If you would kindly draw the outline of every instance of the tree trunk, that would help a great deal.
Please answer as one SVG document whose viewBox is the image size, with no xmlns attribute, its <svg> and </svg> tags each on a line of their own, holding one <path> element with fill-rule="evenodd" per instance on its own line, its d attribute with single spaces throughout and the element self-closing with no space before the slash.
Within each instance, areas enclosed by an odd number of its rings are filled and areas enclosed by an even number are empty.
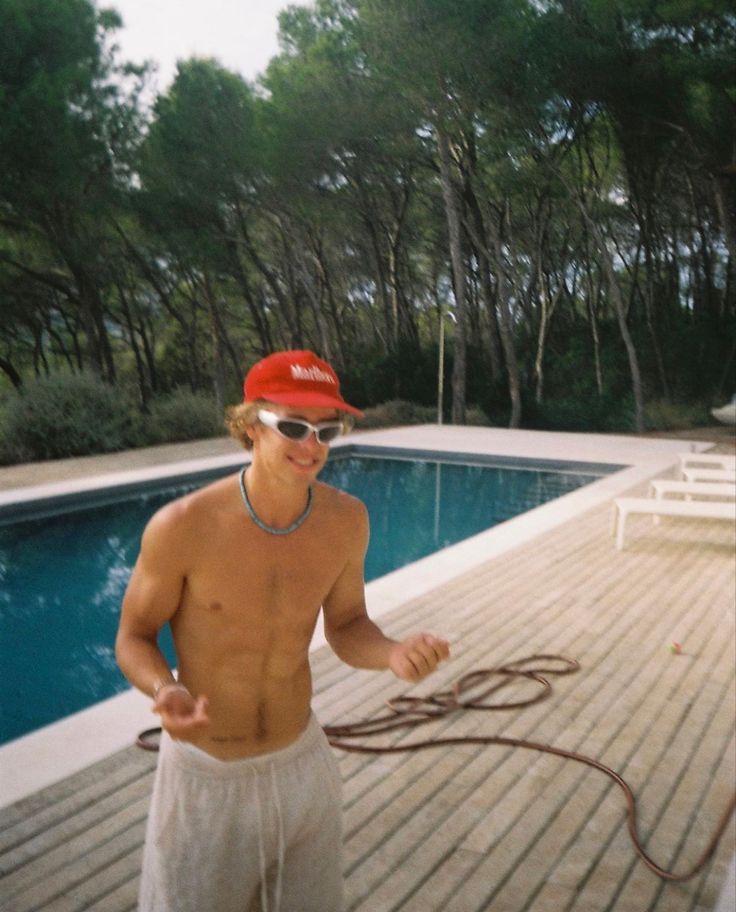
<svg viewBox="0 0 736 912">
<path fill-rule="evenodd" d="M 121 286 L 118 284 L 118 294 L 129 336 L 130 345 L 133 352 L 139 389 L 141 408 L 144 413 L 148 412 L 150 396 L 150 387 L 146 374 L 145 365 L 136 336 L 136 332 L 127 298 Z"/>
<path fill-rule="evenodd" d="M 451 420 L 455 424 L 465 423 L 466 399 L 466 369 L 467 351 L 465 331 L 466 320 L 465 311 L 465 266 L 462 252 L 461 225 L 458 200 L 452 175 L 452 165 L 449 138 L 443 127 L 437 125 L 436 130 L 439 155 L 442 191 L 448 227 L 453 278 L 453 284 L 456 306 L 455 313 L 456 323 L 452 385 L 453 390 Z"/>
<path fill-rule="evenodd" d="M 485 245 L 474 245 L 476 254 L 478 258 L 480 293 L 480 297 L 485 310 L 489 336 L 489 349 L 492 381 L 496 382 L 501 379 L 503 370 L 503 360 L 499 329 L 495 310 L 493 292 L 490 277 L 490 262 Z M 481 239 L 486 235 L 479 210 L 476 215 L 476 230 Z"/>
<path fill-rule="evenodd" d="M 154 353 L 155 345 L 149 337 L 149 327 L 147 329 L 145 315 L 138 313 L 138 331 L 141 338 L 150 385 L 151 390 L 153 394 L 158 393 L 159 387 L 158 376 Z M 150 329 L 150 335 L 153 336 L 153 331 Z"/>
<path fill-rule="evenodd" d="M 8 359 L 0 357 L 0 369 L 6 374 L 16 390 L 20 390 L 22 387 L 22 378 Z"/>
<path fill-rule="evenodd" d="M 654 310 L 655 297 L 654 290 L 654 270 L 648 238 L 645 238 L 645 257 L 646 275 L 644 296 L 646 321 L 654 352 L 662 393 L 666 400 L 670 398 L 670 390 L 665 367 L 664 359 L 657 329 L 658 322 L 655 317 Z"/>
<path fill-rule="evenodd" d="M 620 331 L 627 355 L 635 406 L 635 431 L 642 434 L 645 429 L 643 386 L 636 349 L 627 324 L 626 306 L 613 263 L 613 259 L 602 231 L 590 212 L 581 189 L 572 189 L 559 168 L 555 172 L 567 190 L 578 209 L 598 249 L 610 296 L 613 303 Z"/>
<path fill-rule="evenodd" d="M 367 215 L 363 213 L 363 222 L 366 226 L 371 243 L 375 266 L 376 282 L 377 293 L 380 300 L 384 326 L 384 339 L 389 352 L 394 352 L 397 347 L 397 338 L 398 332 L 396 323 L 393 318 L 393 314 L 385 276 L 383 257 L 379 241 L 372 221 Z"/>
<path fill-rule="evenodd" d="M 327 309 L 331 319 L 332 328 L 337 349 L 335 362 L 337 367 L 344 370 L 347 359 L 346 345 L 344 336 L 345 328 L 339 316 L 329 271 L 323 257 L 321 246 L 319 250 L 315 255 L 317 266 L 321 279 L 323 291 L 327 304 Z"/>
<path fill-rule="evenodd" d="M 76 282 L 82 313 L 82 319 L 87 337 L 87 347 L 94 369 L 102 379 L 110 383 L 115 381 L 115 368 L 107 329 L 104 318 L 104 310 L 98 289 L 93 279 L 84 267 L 67 255 L 66 262 Z"/>
<path fill-rule="evenodd" d="M 504 353 L 507 371 L 511 408 L 509 423 L 510 428 L 518 428 L 521 422 L 522 408 L 520 375 L 515 348 L 509 301 L 509 292 L 510 284 L 506 271 L 501 240 L 501 231 L 493 231 L 493 239 L 497 271 L 497 296 L 501 342 Z M 502 219 L 504 222 L 508 216 L 508 205 L 505 204 Z"/>
<path fill-rule="evenodd" d="M 221 328 L 221 320 L 217 305 L 208 274 L 205 273 L 204 286 L 211 323 L 211 329 L 213 344 L 213 385 L 218 413 L 223 414 L 225 405 L 225 381 L 224 352 Z"/>
<path fill-rule="evenodd" d="M 544 356 L 549 327 L 552 315 L 562 294 L 562 287 L 557 290 L 552 300 L 549 299 L 541 266 L 538 270 L 538 282 L 541 311 L 534 365 L 534 374 L 536 379 L 535 388 L 535 401 L 538 405 L 542 403 L 544 394 Z"/>
<path fill-rule="evenodd" d="M 237 250 L 237 245 L 233 239 L 228 239 L 226 243 L 233 276 L 238 284 L 249 309 L 259 339 L 261 352 L 264 356 L 274 350 L 266 315 L 259 309 L 252 292 L 249 281 Z"/>
<path fill-rule="evenodd" d="M 594 369 L 598 396 L 602 396 L 604 387 L 600 351 L 600 340 L 598 328 L 597 312 L 601 296 L 601 284 L 599 279 L 594 289 L 593 268 L 593 260 L 589 247 L 589 238 L 586 225 L 584 229 L 584 246 L 586 266 L 585 275 L 587 309 L 593 346 Z"/>
<path fill-rule="evenodd" d="M 636 349 L 627 324 L 626 313 L 626 307 L 613 263 L 613 260 L 602 232 L 588 211 L 584 202 L 576 197 L 578 205 L 599 250 L 610 296 L 613 302 L 622 338 L 627 354 L 635 404 L 635 429 L 637 433 L 643 433 L 645 429 L 644 405 L 643 390 L 641 376 Z"/>
</svg>

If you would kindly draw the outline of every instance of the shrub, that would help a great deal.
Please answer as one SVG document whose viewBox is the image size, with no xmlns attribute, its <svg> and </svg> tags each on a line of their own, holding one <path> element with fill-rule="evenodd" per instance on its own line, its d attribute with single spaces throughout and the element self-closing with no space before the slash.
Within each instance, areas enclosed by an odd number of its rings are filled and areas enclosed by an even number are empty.
<svg viewBox="0 0 736 912">
<path fill-rule="evenodd" d="M 468 407 L 466 410 L 465 425 L 470 426 L 490 426 L 491 423 L 488 417 L 483 410 L 483 409 L 478 406 L 473 405 Z"/>
<path fill-rule="evenodd" d="M 0 398 L 0 465 L 5 465 L 10 464 L 16 461 L 14 455 L 14 448 L 11 444 L 11 436 L 9 432 L 9 428 L 8 405 L 4 398 Z"/>
<path fill-rule="evenodd" d="M 591 395 L 575 395 L 545 400 L 541 405 L 531 401 L 524 402 L 522 421 L 525 427 L 542 430 L 554 430 L 574 432 L 625 432 L 633 430 L 633 404 L 631 396 L 622 396 L 589 394 Z"/>
<path fill-rule="evenodd" d="M 139 420 L 138 433 L 141 445 L 184 441 L 224 435 L 223 419 L 213 398 L 200 393 L 194 393 L 187 389 L 180 388 L 169 394 L 153 400 L 148 413 Z"/>
<path fill-rule="evenodd" d="M 126 447 L 131 424 L 126 403 L 113 388 L 89 372 L 72 375 L 62 374 L 39 378 L 26 383 L 20 392 L 8 396 L 0 412 L 0 458 L 5 463 L 10 463 L 59 458 L 119 450 Z"/>
<path fill-rule="evenodd" d="M 688 429 L 708 425 L 710 422 L 708 410 L 702 403 L 693 403 L 687 404 L 661 399 L 647 402 L 645 406 L 645 423 L 647 430 L 671 430 Z"/>
<path fill-rule="evenodd" d="M 365 417 L 357 422 L 357 429 L 373 429 L 396 426 L 422 424 L 437 424 L 437 411 L 436 406 L 428 406 L 402 400 L 392 400 L 382 404 L 365 409 Z M 467 407 L 465 425 L 488 426 L 490 423 L 484 411 L 478 406 L 472 405 Z M 444 418 L 445 423 L 449 423 L 447 414 Z"/>
<path fill-rule="evenodd" d="M 357 425 L 358 429 L 370 429 L 402 425 L 436 423 L 437 417 L 436 407 L 420 405 L 403 400 L 393 400 L 366 409 L 364 418 L 359 421 Z"/>
</svg>

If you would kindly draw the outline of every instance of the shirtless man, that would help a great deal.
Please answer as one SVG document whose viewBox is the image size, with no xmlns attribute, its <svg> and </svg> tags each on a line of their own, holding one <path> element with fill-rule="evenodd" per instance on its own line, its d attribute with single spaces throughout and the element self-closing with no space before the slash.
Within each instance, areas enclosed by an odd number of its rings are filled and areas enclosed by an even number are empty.
<svg viewBox="0 0 736 912">
<path fill-rule="evenodd" d="M 130 683 L 151 696 L 164 729 L 146 837 L 139 912 L 231 912 L 256 909 L 290 912 L 339 912 L 342 892 L 340 776 L 325 737 L 311 712 L 311 678 L 307 651 L 321 607 L 328 642 L 340 659 L 358 668 L 389 669 L 400 679 L 415 682 L 426 676 L 450 653 L 446 642 L 423 632 L 398 642 L 385 636 L 366 614 L 362 564 L 369 538 L 366 509 L 357 499 L 315 480 L 328 455 L 329 443 L 345 426 L 346 414 L 362 414 L 343 400 L 334 370 L 311 352 L 280 352 L 257 363 L 245 377 L 245 403 L 229 412 L 230 430 L 253 454 L 247 469 L 168 504 L 153 517 L 144 532 L 140 553 L 125 596 L 116 646 L 117 661 Z M 169 622 L 177 653 L 177 679 L 157 645 L 159 630 Z"/>
</svg>

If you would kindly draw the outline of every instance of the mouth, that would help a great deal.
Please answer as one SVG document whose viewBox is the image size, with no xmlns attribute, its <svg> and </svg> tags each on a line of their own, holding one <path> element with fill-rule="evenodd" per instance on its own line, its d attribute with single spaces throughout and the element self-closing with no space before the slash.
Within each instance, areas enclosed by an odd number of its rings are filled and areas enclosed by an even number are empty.
<svg viewBox="0 0 736 912">
<path fill-rule="evenodd" d="M 310 470 L 320 465 L 320 460 L 312 458 L 298 457 L 289 457 L 289 462 L 299 469 Z"/>
</svg>

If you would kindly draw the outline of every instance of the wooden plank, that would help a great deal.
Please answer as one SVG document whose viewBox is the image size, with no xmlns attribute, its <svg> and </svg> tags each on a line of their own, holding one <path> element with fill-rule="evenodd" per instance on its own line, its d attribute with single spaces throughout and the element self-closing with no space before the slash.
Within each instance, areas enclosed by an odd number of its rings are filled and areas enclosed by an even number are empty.
<svg viewBox="0 0 736 912">
<path fill-rule="evenodd" d="M 12 871 L 14 862 L 31 853 L 44 850 L 66 840 L 70 833 L 70 825 L 82 829 L 124 801 L 129 788 L 139 789 L 141 781 L 149 789 L 155 763 L 155 755 L 136 749 L 129 749 L 116 755 L 116 764 L 104 764 L 106 775 L 98 778 L 96 774 L 90 783 L 86 785 L 83 773 L 73 777 L 81 786 L 69 795 L 66 781 L 58 789 L 53 786 L 46 790 L 46 806 L 32 811 L 25 819 L 21 818 L 3 832 L 0 844 L 0 871 L 6 873 Z"/>
<path fill-rule="evenodd" d="M 92 829 L 71 839 L 65 844 L 44 854 L 5 879 L 3 883 L 3 893 L 12 900 L 14 912 L 33 912 L 65 894 L 139 846 L 142 840 L 142 829 L 148 812 L 149 798 L 148 794 L 134 801 L 110 817 L 97 823 Z"/>
</svg>

